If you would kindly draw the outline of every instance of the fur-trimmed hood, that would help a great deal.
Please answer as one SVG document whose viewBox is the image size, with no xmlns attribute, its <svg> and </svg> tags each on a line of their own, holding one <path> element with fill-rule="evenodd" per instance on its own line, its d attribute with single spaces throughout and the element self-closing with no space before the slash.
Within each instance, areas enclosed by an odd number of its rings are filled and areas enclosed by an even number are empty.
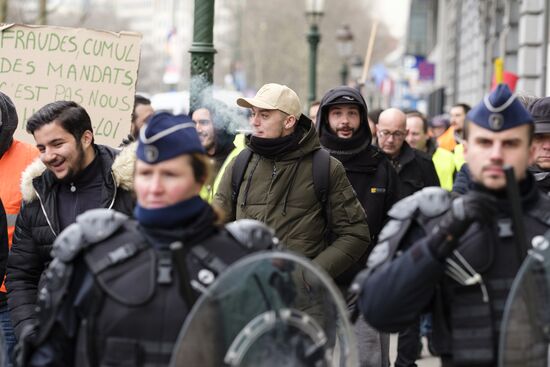
<svg viewBox="0 0 550 367">
<path fill-rule="evenodd" d="M 133 191 L 133 175 L 135 164 L 137 143 L 133 143 L 123 148 L 114 160 L 111 169 L 115 180 L 118 187 L 128 191 Z M 39 158 L 36 158 L 23 172 L 21 176 L 21 190 L 23 202 L 28 203 L 33 201 L 38 198 L 33 182 L 34 179 L 42 175 L 45 171 L 46 167 Z"/>
</svg>

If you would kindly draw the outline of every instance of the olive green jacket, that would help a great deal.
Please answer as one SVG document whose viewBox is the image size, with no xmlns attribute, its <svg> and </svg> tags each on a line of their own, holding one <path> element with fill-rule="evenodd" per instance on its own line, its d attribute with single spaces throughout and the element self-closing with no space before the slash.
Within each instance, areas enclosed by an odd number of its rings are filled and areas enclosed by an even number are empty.
<svg viewBox="0 0 550 367">
<path fill-rule="evenodd" d="M 269 159 L 254 152 L 248 165 L 239 192 L 235 210 L 231 200 L 231 175 L 235 159 L 231 161 L 224 173 L 214 199 L 214 204 L 226 212 L 226 222 L 246 218 L 262 221 L 275 230 L 277 236 L 286 248 L 311 259 L 329 273 L 332 277 L 336 277 L 353 265 L 371 246 L 368 226 L 365 213 L 354 192 L 341 163 L 332 156 L 330 160 L 330 200 L 332 221 L 331 228 L 334 239 L 332 243 L 326 243 L 324 234 L 326 226 L 322 205 L 318 200 L 314 190 L 312 172 L 312 153 L 321 148 L 314 126 L 308 118 L 301 116 L 297 127 L 304 134 L 299 143 L 299 149 L 282 154 L 274 159 Z M 250 148 L 248 136 L 246 143 Z"/>
</svg>

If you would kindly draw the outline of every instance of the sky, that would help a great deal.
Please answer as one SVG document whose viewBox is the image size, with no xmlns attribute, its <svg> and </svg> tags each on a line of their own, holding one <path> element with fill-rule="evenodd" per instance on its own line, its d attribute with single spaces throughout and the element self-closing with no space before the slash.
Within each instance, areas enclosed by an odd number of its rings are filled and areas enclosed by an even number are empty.
<svg viewBox="0 0 550 367">
<path fill-rule="evenodd" d="M 410 0 L 371 0 L 376 16 L 383 22 L 387 24 L 391 34 L 397 38 L 403 37 L 406 31 L 407 23 L 410 7 Z"/>
</svg>

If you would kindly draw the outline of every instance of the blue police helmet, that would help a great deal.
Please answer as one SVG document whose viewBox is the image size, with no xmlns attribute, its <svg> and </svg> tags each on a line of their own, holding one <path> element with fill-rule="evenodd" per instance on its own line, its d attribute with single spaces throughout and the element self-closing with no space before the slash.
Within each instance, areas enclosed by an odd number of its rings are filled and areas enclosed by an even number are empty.
<svg viewBox="0 0 550 367">
<path fill-rule="evenodd" d="M 468 112 L 467 117 L 470 121 L 483 128 L 497 132 L 513 128 L 525 124 L 532 124 L 533 120 L 530 114 L 512 92 L 506 84 L 499 84 L 496 89 L 489 94 L 485 96 L 483 100 Z"/>
<path fill-rule="evenodd" d="M 137 158 L 150 164 L 155 164 L 184 154 L 199 153 L 206 154 L 196 131 L 195 125 L 191 118 L 185 115 L 179 115 L 175 116 L 167 112 L 160 112 L 153 115 L 148 121 L 140 130 L 137 152 Z"/>
</svg>

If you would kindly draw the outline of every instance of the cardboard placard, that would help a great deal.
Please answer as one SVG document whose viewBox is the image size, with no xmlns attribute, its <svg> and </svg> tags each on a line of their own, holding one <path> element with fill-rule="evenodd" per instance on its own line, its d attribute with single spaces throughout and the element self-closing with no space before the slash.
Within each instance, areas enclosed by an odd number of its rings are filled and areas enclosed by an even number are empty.
<svg viewBox="0 0 550 367">
<path fill-rule="evenodd" d="M 14 138 L 34 144 L 34 138 L 25 131 L 26 120 L 36 111 L 47 104 L 59 100 L 72 100 L 83 106 L 91 117 L 96 143 L 117 147 L 129 132 L 139 63 L 141 34 L 132 32 L 112 32 L 51 26 L 36 26 L 13 24 L 1 24 L 0 29 L 0 90 L 12 99 L 17 108 L 19 123 Z"/>
</svg>

